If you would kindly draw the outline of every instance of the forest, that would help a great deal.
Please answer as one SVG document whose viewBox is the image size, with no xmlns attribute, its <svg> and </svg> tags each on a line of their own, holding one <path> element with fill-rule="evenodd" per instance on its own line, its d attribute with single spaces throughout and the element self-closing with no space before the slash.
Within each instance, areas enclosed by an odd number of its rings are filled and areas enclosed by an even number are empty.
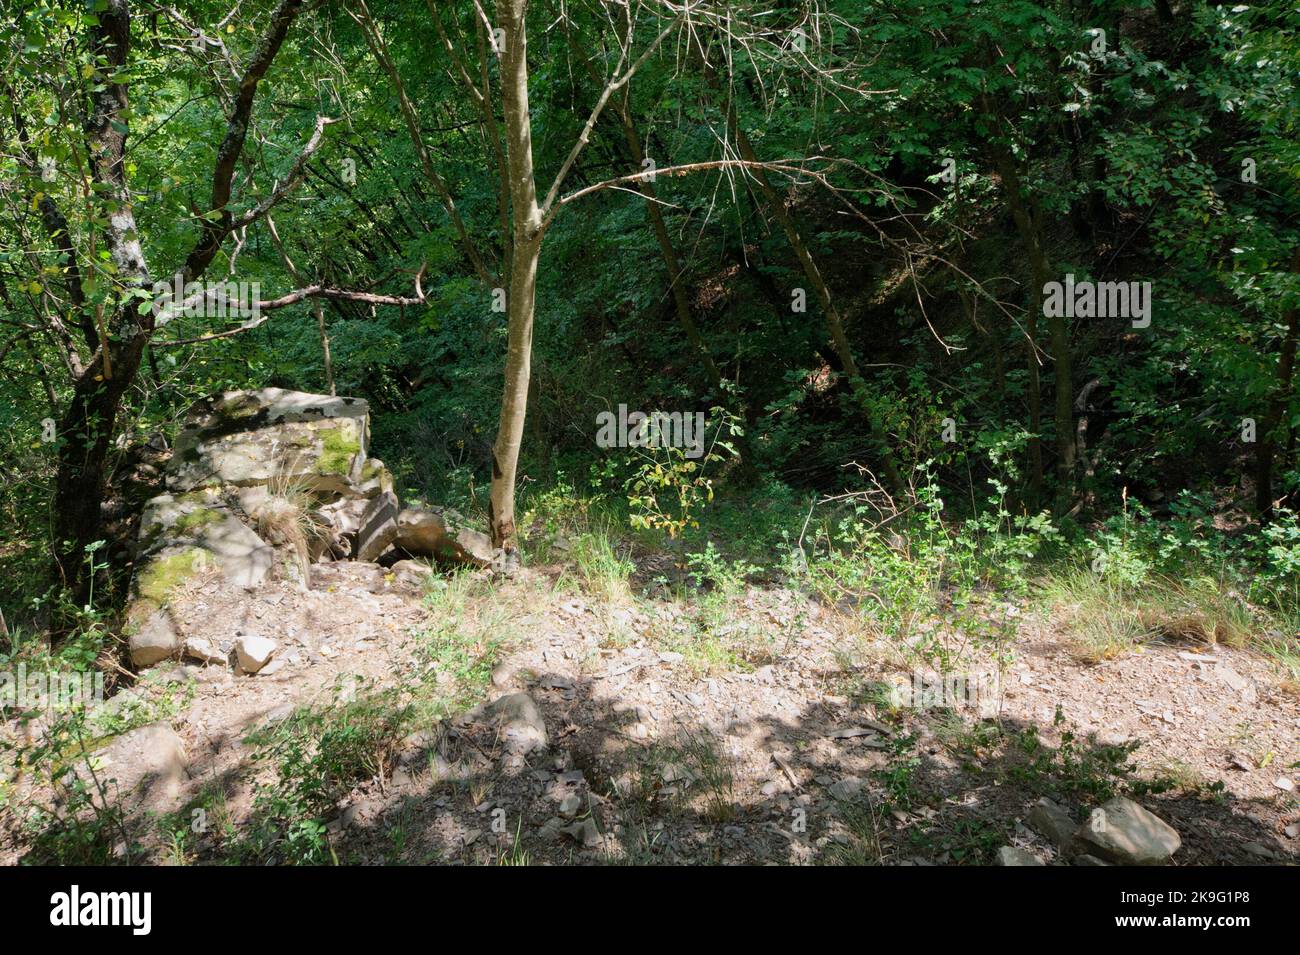
<svg viewBox="0 0 1300 955">
<path fill-rule="evenodd" d="M 1300 858 L 1300 8 L 1267 0 L 2 0 L 0 31 L 0 861 L 10 865 L 1294 865 Z"/>
</svg>

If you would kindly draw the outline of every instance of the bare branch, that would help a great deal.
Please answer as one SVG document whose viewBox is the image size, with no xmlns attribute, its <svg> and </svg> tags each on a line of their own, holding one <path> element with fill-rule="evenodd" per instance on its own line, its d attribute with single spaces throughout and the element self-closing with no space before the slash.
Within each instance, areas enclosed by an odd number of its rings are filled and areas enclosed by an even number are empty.
<svg viewBox="0 0 1300 955">
<path fill-rule="evenodd" d="M 261 80 L 282 46 L 290 27 L 301 10 L 302 0 L 280 0 L 270 17 L 270 22 L 240 81 L 234 108 L 229 118 L 225 137 L 218 151 L 212 179 L 212 191 L 209 213 L 220 212 L 219 221 L 205 221 L 201 235 L 186 260 L 181 273 L 183 281 L 193 280 L 203 274 L 211 263 L 231 228 L 232 216 L 227 207 L 231 198 L 234 173 L 245 144 L 254 100 Z"/>
</svg>

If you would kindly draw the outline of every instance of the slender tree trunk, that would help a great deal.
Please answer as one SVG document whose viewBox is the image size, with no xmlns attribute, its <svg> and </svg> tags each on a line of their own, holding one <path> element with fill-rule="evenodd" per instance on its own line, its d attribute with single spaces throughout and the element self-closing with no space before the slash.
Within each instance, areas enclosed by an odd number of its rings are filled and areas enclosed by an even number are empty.
<svg viewBox="0 0 1300 955">
<path fill-rule="evenodd" d="M 1273 472 L 1280 427 L 1289 437 L 1282 443 L 1284 447 L 1289 445 L 1291 436 L 1286 417 L 1294 392 L 1293 380 L 1297 349 L 1297 329 L 1300 307 L 1293 304 L 1284 314 L 1285 332 L 1278 360 L 1275 388 L 1258 437 L 1256 469 L 1256 510 L 1261 520 L 1269 520 L 1274 509 L 1273 488 Z M 1293 254 L 1290 268 L 1293 273 L 1300 273 L 1300 249 Z"/>
<path fill-rule="evenodd" d="M 669 275 L 670 288 L 678 321 L 688 339 L 700 355 L 711 384 L 720 396 L 722 387 L 722 376 L 694 320 L 684 284 L 682 265 L 659 207 L 655 186 L 648 180 L 642 180 L 637 183 L 639 191 L 645 196 L 646 210 Z M 618 110 L 629 153 L 636 170 L 640 170 L 645 158 L 641 141 L 632 121 L 630 110 L 625 101 Z"/>
<path fill-rule="evenodd" d="M 336 387 L 333 368 L 331 350 L 324 310 L 318 299 L 312 303 L 321 344 L 324 372 L 329 396 L 336 396 Z"/>
<path fill-rule="evenodd" d="M 870 408 L 871 397 L 857 364 L 839 311 L 823 278 L 818 265 L 792 216 L 761 166 L 755 165 L 750 168 L 766 203 L 781 226 L 809 283 L 813 286 L 825 315 L 833 346 L 847 376 L 853 392 L 866 411 L 872 439 L 880 459 L 880 464 L 889 489 L 900 494 L 906 486 L 897 466 L 888 435 L 879 418 Z M 728 122 L 742 157 L 748 163 L 757 164 L 759 160 L 738 120 L 734 104 L 727 104 Z"/>
<path fill-rule="evenodd" d="M 1050 266 L 1043 246 L 1038 209 L 1026 203 L 1022 193 L 1020 176 L 1013 160 L 1006 150 L 998 149 L 995 158 L 1006 192 L 1012 216 L 1030 259 L 1032 286 L 1026 323 L 1029 377 L 1030 429 L 1035 435 L 1030 444 L 1031 466 L 1031 494 L 1036 504 L 1040 500 L 1043 469 L 1041 443 L 1038 437 L 1041 427 L 1041 394 L 1039 380 L 1037 330 L 1039 317 L 1043 312 L 1044 286 L 1050 276 Z M 1055 397 L 1054 410 L 1057 438 L 1057 474 L 1056 511 L 1061 514 L 1068 510 L 1073 491 L 1076 452 L 1073 422 L 1071 355 L 1067 322 L 1063 316 L 1047 316 L 1053 356 Z"/>
<path fill-rule="evenodd" d="M 319 299 L 313 299 L 311 305 L 318 329 L 321 346 L 325 378 L 329 396 L 335 396 L 336 394 L 329 337 L 323 307 Z M 268 215 L 266 221 L 273 242 L 288 272 L 297 284 L 303 284 L 303 275 L 289 256 L 279 235 L 272 216 Z"/>
<path fill-rule="evenodd" d="M 493 467 L 489 507 L 489 522 L 494 545 L 502 549 L 508 564 L 519 560 L 514 500 L 518 461 L 527 411 L 537 273 L 542 237 L 542 220 L 537 200 L 532 151 L 528 85 L 526 18 L 527 0 L 497 0 L 498 27 L 506 34 L 501 59 L 501 82 L 512 211 L 512 243 L 507 304 L 508 342 L 503 393 L 497 437 L 493 449 Z"/>
<path fill-rule="evenodd" d="M 668 272 L 671 293 L 678 322 L 686 336 L 700 356 L 711 385 L 720 396 L 722 389 L 722 376 L 695 322 L 682 278 L 684 270 L 659 206 L 657 192 L 652 181 L 647 178 L 638 181 L 635 186 L 645 198 L 647 215 Z M 623 133 L 627 154 L 635 172 L 640 172 L 646 157 L 643 144 L 636 128 L 630 103 L 630 90 L 626 89 L 616 101 L 616 110 Z M 575 38 L 571 44 L 574 56 L 581 62 L 589 75 L 599 84 L 600 78 L 589 58 Z"/>
</svg>

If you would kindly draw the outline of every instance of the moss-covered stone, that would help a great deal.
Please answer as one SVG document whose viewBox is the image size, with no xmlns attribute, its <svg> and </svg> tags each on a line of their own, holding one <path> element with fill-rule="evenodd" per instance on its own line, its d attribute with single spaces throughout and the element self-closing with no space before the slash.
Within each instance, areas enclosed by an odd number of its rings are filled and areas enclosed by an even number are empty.
<svg viewBox="0 0 1300 955">
<path fill-rule="evenodd" d="M 193 534 L 212 524 L 224 519 L 222 513 L 212 508 L 202 507 L 184 514 L 176 522 L 175 527 L 177 531 L 186 534 Z"/>
<path fill-rule="evenodd" d="M 215 496 L 210 489 L 200 489 L 175 496 L 175 500 L 179 503 L 186 504 L 194 503 L 205 504 L 212 503 Z"/>
<path fill-rule="evenodd" d="M 323 474 L 337 474 L 346 476 L 350 473 L 353 461 L 362 448 L 356 437 L 344 433 L 344 429 L 340 427 L 324 432 L 322 436 L 322 450 L 316 469 Z"/>
<path fill-rule="evenodd" d="M 141 601 L 145 602 L 154 609 L 164 606 L 175 589 L 200 570 L 209 558 L 208 552 L 201 548 L 188 548 L 182 551 L 153 560 L 137 577 L 137 592 Z"/>
</svg>

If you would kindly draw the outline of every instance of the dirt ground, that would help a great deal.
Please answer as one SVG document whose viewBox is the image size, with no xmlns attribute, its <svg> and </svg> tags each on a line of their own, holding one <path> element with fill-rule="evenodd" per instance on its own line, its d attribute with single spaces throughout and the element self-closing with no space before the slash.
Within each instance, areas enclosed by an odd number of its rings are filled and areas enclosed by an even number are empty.
<svg viewBox="0 0 1300 955">
<path fill-rule="evenodd" d="M 546 746 L 524 739 L 481 706 L 449 721 L 414 727 L 385 771 L 356 785 L 329 821 L 330 847 L 339 861 L 358 863 L 535 863 L 800 864 L 833 862 L 903 864 L 988 863 L 1002 844 L 1027 849 L 1051 864 L 1056 849 L 1024 821 L 1037 798 L 1050 796 L 1081 822 L 1118 776 L 1105 766 L 1133 763 L 1141 804 L 1170 823 L 1184 840 L 1174 864 L 1295 864 L 1300 846 L 1296 792 L 1300 708 L 1269 659 L 1248 651 L 1180 643 L 1154 644 L 1096 665 L 1081 664 L 1070 651 L 1068 633 L 1050 621 L 1025 617 L 1016 623 L 1012 660 L 975 706 L 909 706 L 910 673 L 888 647 L 870 642 L 840 611 L 781 587 L 749 587 L 710 636 L 749 652 L 714 662 L 678 649 L 691 631 L 688 607 L 664 599 L 612 604 L 558 585 L 558 568 L 542 568 L 494 585 L 473 599 L 492 606 L 505 641 L 483 701 L 526 692 L 543 720 Z M 194 582 L 177 607 L 186 628 L 219 644 L 255 632 L 279 643 L 273 665 L 250 677 L 221 664 L 160 667 L 136 695 L 183 688 L 185 702 L 165 719 L 183 749 L 170 766 L 147 747 L 111 744 L 99 754 L 100 772 L 137 826 L 146 862 L 175 861 L 148 822 L 218 789 L 235 830 L 273 776 L 245 737 L 302 706 L 326 707 L 364 692 L 441 680 L 421 648 L 440 609 L 421 600 L 420 587 L 375 565 L 347 562 L 314 566 L 310 589 L 276 580 L 250 594 L 229 592 L 213 577 Z M 28 850 L 11 819 L 0 862 L 18 862 Z M 221 861 L 217 839 L 199 837 L 185 861 Z M 988 660 L 970 660 L 969 672 L 994 673 Z"/>
</svg>

